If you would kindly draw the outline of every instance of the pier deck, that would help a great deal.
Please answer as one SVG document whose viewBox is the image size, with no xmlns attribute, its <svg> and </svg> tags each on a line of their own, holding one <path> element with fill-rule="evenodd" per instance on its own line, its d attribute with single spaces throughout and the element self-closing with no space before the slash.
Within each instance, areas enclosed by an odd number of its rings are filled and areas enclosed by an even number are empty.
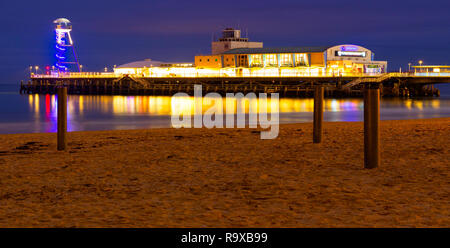
<svg viewBox="0 0 450 248">
<path fill-rule="evenodd" d="M 57 77 L 46 75 L 33 75 L 27 83 L 21 83 L 20 92 L 30 94 L 55 94 L 57 87 L 68 87 L 68 94 L 132 95 L 170 95 L 180 92 L 193 93 L 194 85 L 199 84 L 203 85 L 203 93 L 216 92 L 221 94 L 241 92 L 245 94 L 249 92 L 262 93 L 280 93 L 281 96 L 306 97 L 312 96 L 315 85 L 325 85 L 325 95 L 338 97 L 342 96 L 361 96 L 365 83 L 374 83 L 380 86 L 383 96 L 439 96 L 440 92 L 434 86 L 435 84 L 450 83 L 450 75 L 430 75 L 426 76 L 407 73 L 388 73 L 378 76 L 343 76 L 335 77 L 331 76 L 315 77 L 304 76 L 300 77 L 139 77 L 128 75 L 119 76 L 112 74 L 105 74 L 73 73 L 73 74 L 61 77 Z"/>
</svg>

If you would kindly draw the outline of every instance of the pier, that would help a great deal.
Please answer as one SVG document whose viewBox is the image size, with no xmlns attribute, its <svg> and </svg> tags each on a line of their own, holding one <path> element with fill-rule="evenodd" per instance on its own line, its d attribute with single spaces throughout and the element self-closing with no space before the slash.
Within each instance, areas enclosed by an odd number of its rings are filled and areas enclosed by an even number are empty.
<svg viewBox="0 0 450 248">
<path fill-rule="evenodd" d="M 116 75 L 112 73 L 73 73 L 62 76 L 40 75 L 32 75 L 27 83 L 21 82 L 20 89 L 20 94 L 55 94 L 58 87 L 66 87 L 69 94 L 94 95 L 172 95 L 179 92 L 193 93 L 194 85 L 199 84 L 203 86 L 203 93 L 216 92 L 221 94 L 241 92 L 245 94 L 249 92 L 260 93 L 278 93 L 282 96 L 291 97 L 313 97 L 315 86 L 323 86 L 325 97 L 362 97 L 365 83 L 379 83 L 382 96 L 394 97 L 439 96 L 441 92 L 434 86 L 437 84 L 450 83 L 450 75 L 427 75 L 411 73 L 387 73 L 377 76 L 333 76 L 311 77 L 307 76 L 277 77 L 263 77 L 259 76 L 249 77 L 141 77 L 134 75 Z"/>
</svg>

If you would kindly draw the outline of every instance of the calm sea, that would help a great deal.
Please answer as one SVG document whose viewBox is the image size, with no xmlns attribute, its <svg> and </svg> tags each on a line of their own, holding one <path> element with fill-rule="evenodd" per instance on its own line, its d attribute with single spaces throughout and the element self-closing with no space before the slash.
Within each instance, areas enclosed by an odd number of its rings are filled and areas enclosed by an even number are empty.
<svg viewBox="0 0 450 248">
<path fill-rule="evenodd" d="M 192 98 L 177 99 L 176 105 L 169 96 L 88 96 L 68 95 L 68 131 L 95 130 L 134 129 L 171 127 L 171 113 L 192 113 Z M 0 133 L 21 133 L 56 132 L 56 95 L 22 95 L 18 93 L 19 88 L 18 84 L 0 84 Z M 439 85 L 442 93 L 441 98 L 403 99 L 382 99 L 381 106 L 381 120 L 450 117 L 450 85 Z M 326 99 L 324 121 L 363 121 L 363 104 L 362 99 Z M 281 123 L 292 123 L 311 122 L 313 115 L 313 99 L 303 99 L 281 98 L 279 103 Z"/>
</svg>

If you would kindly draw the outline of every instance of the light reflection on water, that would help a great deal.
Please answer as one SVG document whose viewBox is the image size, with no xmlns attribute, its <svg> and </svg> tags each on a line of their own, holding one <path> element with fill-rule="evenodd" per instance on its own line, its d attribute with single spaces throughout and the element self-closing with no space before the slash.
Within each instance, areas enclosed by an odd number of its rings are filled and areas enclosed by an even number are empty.
<svg viewBox="0 0 450 248">
<path fill-rule="evenodd" d="M 178 97 L 173 99 L 169 96 L 88 96 L 68 95 L 68 131 L 94 130 L 129 129 L 171 127 L 170 118 L 171 114 L 194 114 L 194 97 Z M 23 95 L 18 97 L 28 105 L 28 109 L 15 114 L 16 118 L 10 118 L 0 121 L 0 133 L 52 132 L 56 132 L 57 96 L 53 95 L 39 95 Z M 430 98 L 432 99 L 382 99 L 381 106 L 381 119 L 404 119 L 450 117 L 450 99 Z M 324 104 L 325 110 L 324 121 L 363 121 L 363 99 L 326 99 Z M 312 122 L 313 99 L 282 98 L 279 102 L 280 118 L 280 123 Z M 241 110 L 247 113 L 250 107 L 256 108 L 261 104 L 261 100 L 250 101 L 248 105 L 240 106 Z M 210 99 L 204 99 L 202 108 L 204 113 L 213 103 Z M 223 103 L 225 109 L 231 105 L 236 108 L 234 101 L 227 101 L 224 98 Z"/>
</svg>

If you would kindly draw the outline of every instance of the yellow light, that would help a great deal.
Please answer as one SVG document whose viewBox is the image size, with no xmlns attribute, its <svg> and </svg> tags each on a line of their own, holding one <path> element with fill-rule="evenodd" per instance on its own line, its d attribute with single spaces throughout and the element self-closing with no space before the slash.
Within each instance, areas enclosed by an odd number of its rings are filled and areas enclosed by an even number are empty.
<svg viewBox="0 0 450 248">
<path fill-rule="evenodd" d="M 39 101 L 39 96 L 38 94 L 34 94 L 34 110 L 36 115 L 39 115 L 39 110 L 40 106 Z"/>
</svg>

